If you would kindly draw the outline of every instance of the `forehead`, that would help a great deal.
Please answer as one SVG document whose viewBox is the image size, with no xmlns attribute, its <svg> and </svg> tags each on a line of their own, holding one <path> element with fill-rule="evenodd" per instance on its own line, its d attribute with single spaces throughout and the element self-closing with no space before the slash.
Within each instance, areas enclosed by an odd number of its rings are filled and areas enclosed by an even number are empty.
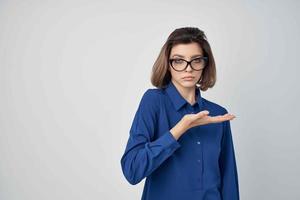
<svg viewBox="0 0 300 200">
<path fill-rule="evenodd" d="M 178 54 L 187 57 L 189 57 L 200 54 L 202 55 L 203 52 L 202 49 L 198 43 L 192 42 L 194 43 L 182 44 L 178 44 L 173 46 L 171 50 L 170 55 L 171 56 L 175 54 Z"/>
</svg>

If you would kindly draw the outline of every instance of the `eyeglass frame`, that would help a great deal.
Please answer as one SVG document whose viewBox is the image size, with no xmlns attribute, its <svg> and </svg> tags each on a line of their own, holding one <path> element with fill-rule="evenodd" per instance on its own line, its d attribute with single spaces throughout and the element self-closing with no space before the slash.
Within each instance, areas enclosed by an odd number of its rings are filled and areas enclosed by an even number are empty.
<svg viewBox="0 0 300 200">
<path fill-rule="evenodd" d="M 169 59 L 169 63 L 174 70 L 179 72 L 183 71 L 187 69 L 188 65 L 190 65 L 193 70 L 198 71 L 199 71 L 205 68 L 206 65 L 204 65 L 204 67 L 198 70 L 193 68 L 191 63 L 195 60 L 200 58 L 204 60 L 206 62 L 207 62 L 208 58 L 209 57 L 204 56 L 202 57 L 198 57 L 193 59 L 189 61 L 186 60 L 181 58 L 177 58 Z M 177 70 L 173 67 L 172 62 L 173 61 L 175 60 L 182 60 L 186 62 L 187 63 L 184 69 L 182 70 Z M 206 64 L 208 63 L 204 63 Z"/>
</svg>

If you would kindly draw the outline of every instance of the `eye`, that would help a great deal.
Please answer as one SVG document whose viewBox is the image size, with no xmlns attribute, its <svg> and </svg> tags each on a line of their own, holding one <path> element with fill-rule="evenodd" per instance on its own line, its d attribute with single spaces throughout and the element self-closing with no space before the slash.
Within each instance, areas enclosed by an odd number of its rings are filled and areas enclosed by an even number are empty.
<svg viewBox="0 0 300 200">
<path fill-rule="evenodd" d="M 193 60 L 193 62 L 200 63 L 204 60 L 201 58 L 197 58 Z"/>
<path fill-rule="evenodd" d="M 174 59 L 173 61 L 174 63 L 179 64 L 183 62 L 183 60 L 181 59 Z"/>
</svg>

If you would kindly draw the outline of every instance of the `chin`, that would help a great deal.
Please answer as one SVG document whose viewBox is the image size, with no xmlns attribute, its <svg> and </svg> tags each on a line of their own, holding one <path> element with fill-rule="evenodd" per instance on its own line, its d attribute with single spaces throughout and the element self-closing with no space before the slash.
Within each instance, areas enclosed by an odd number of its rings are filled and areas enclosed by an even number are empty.
<svg viewBox="0 0 300 200">
<path fill-rule="evenodd" d="M 181 84 L 182 86 L 188 88 L 195 87 L 196 85 L 196 83 L 191 81 L 182 81 Z"/>
</svg>

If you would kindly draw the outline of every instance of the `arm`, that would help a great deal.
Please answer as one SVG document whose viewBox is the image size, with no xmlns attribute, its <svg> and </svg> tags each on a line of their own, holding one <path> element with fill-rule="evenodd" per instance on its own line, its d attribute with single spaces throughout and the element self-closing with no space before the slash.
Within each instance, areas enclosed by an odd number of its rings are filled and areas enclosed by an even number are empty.
<svg viewBox="0 0 300 200">
<path fill-rule="evenodd" d="M 236 163 L 233 143 L 231 130 L 230 121 L 224 121 L 223 124 L 223 129 L 222 148 L 220 157 L 219 161 L 221 174 L 222 182 L 221 188 L 222 198 L 224 200 L 239 200 L 239 193 L 238 176 Z"/>
<path fill-rule="evenodd" d="M 180 147 L 180 145 L 170 131 L 168 130 L 160 137 L 155 140 L 153 138 L 155 134 L 159 109 L 159 100 L 154 92 L 148 89 L 144 94 L 139 105 L 131 126 L 128 140 L 125 151 L 121 159 L 121 165 L 123 173 L 125 177 L 130 184 L 134 185 L 138 183 L 144 178 L 149 175 L 165 161 L 168 157 L 172 155 L 175 150 Z"/>
</svg>

